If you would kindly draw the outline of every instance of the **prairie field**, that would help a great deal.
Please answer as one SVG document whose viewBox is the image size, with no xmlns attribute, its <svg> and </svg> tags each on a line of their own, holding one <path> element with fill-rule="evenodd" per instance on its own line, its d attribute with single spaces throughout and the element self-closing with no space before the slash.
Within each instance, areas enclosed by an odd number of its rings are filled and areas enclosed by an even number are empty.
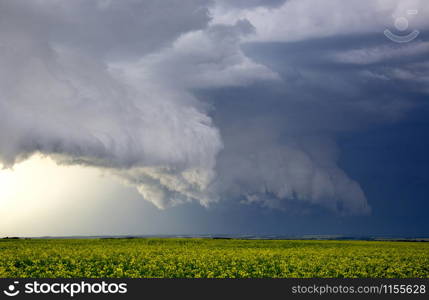
<svg viewBox="0 0 429 300">
<path fill-rule="evenodd" d="M 99 278 L 242 278 L 294 278 L 313 277 L 330 278 L 334 277 L 343 278 L 369 277 L 374 278 L 429 278 L 429 243 L 416 242 L 364 241 L 323 241 L 277 240 L 199 239 L 151 239 L 49 239 L 0 240 L 0 277 L 39 278 L 74 278 L 78 277 Z"/>
</svg>

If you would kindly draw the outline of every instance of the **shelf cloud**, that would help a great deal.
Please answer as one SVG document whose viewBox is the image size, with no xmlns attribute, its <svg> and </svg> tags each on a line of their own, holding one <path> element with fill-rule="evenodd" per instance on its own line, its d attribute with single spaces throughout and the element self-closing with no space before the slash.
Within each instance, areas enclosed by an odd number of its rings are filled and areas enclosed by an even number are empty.
<svg viewBox="0 0 429 300">
<path fill-rule="evenodd" d="M 352 83 L 354 79 L 376 74 L 380 79 L 414 73 L 409 66 L 396 66 L 394 70 L 374 69 L 366 70 L 354 69 L 350 78 L 338 71 L 338 65 L 351 65 L 355 68 L 382 60 L 385 46 L 368 45 L 368 50 L 339 47 L 336 41 L 310 70 L 311 58 L 306 58 L 298 42 L 319 36 L 320 30 L 328 30 L 322 35 L 334 37 L 348 32 L 347 22 L 335 19 L 343 25 L 334 24 L 312 6 L 313 1 L 238 1 L 232 6 L 229 1 L 175 0 L 79 1 L 39 0 L 30 2 L 0 1 L 0 161 L 7 168 L 38 153 L 51 157 L 59 164 L 88 166 L 101 169 L 138 189 L 143 198 L 161 209 L 195 200 L 205 206 L 220 201 L 238 201 L 244 204 L 302 212 L 315 205 L 341 214 L 367 214 L 371 210 L 362 187 L 339 166 L 340 150 L 335 139 L 337 135 L 384 118 L 390 121 L 406 110 L 400 100 L 371 104 L 348 102 L 350 98 L 359 97 Z M 266 47 L 274 50 L 273 41 L 285 43 L 295 41 L 296 50 L 286 49 L 297 60 L 289 62 L 278 58 L 265 59 Z M 366 18 L 363 10 L 387 11 L 400 4 L 385 5 L 380 1 L 352 1 Z M 323 26 L 317 28 L 308 22 L 282 18 L 290 14 L 301 15 L 304 9 L 310 17 L 318 13 Z M 425 52 L 425 44 L 387 53 L 391 59 L 405 52 L 411 55 L 420 55 Z M 324 9 L 337 16 L 331 6 L 340 7 L 339 1 L 328 1 Z M 328 61 L 333 65 L 327 76 L 318 68 Z M 362 34 L 374 30 L 372 23 L 363 25 Z M 350 19 L 353 27 L 367 19 Z M 416 1 L 417 8 L 422 8 L 421 2 Z M 351 118 L 340 119 L 349 113 Z"/>
</svg>

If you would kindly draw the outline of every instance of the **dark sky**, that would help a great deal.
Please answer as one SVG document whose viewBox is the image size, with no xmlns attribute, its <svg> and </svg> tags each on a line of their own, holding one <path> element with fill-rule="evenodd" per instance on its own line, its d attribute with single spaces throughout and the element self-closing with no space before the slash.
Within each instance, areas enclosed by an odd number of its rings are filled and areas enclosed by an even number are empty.
<svg viewBox="0 0 429 300">
<path fill-rule="evenodd" d="M 429 230 L 429 140 L 429 7 L 422 1 L 325 0 L 322 4 L 315 0 L 226 1 L 222 0 L 57 1 L 25 2 L 6 0 L 0 3 L 0 164 L 10 169 L 40 157 L 34 164 L 11 173 L 0 173 L 0 228 L 3 235 L 142 234 L 256 234 L 429 235 Z M 412 40 L 402 44 L 385 36 L 385 30 L 400 36 L 416 34 Z M 45 167 L 47 178 L 31 181 Z"/>
<path fill-rule="evenodd" d="M 236 208 L 235 214 L 227 213 L 225 218 L 239 228 L 240 233 L 251 232 L 286 234 L 337 234 L 366 235 L 370 234 L 399 235 L 427 235 L 429 228 L 429 171 L 429 107 L 427 94 L 414 90 L 413 83 L 394 80 L 375 79 L 365 80 L 359 77 L 363 71 L 369 70 L 382 73 L 393 67 L 402 67 L 427 61 L 429 52 L 413 57 L 399 57 L 386 62 L 361 66 L 334 64 L 324 61 L 322 53 L 327 52 L 388 44 L 378 36 L 368 36 L 331 38 L 302 42 L 246 45 L 247 53 L 268 64 L 286 78 L 295 76 L 297 82 L 272 88 L 275 92 L 271 94 L 266 86 L 218 92 L 212 98 L 226 99 L 224 104 L 215 107 L 219 119 L 232 112 L 239 111 L 251 119 L 261 117 L 273 118 L 302 117 L 303 126 L 296 125 L 303 133 L 330 135 L 338 144 L 339 151 L 338 164 L 352 179 L 359 182 L 372 208 L 371 214 L 367 216 L 337 216 L 314 206 L 309 214 L 298 215 L 289 212 L 266 209 L 262 212 L 254 207 Z M 358 106 L 361 101 L 366 101 L 372 106 L 373 112 L 361 111 Z M 321 73 L 314 81 L 305 77 L 304 71 Z M 395 110 L 396 101 L 403 101 L 406 112 Z M 347 106 L 334 100 L 347 97 Z M 263 104 L 251 99 L 264 97 Z M 352 86 L 350 92 L 340 85 Z M 282 138 L 288 139 L 287 127 Z M 327 106 L 321 101 L 335 101 Z M 338 83 L 332 88 L 331 80 Z M 229 100 L 232 94 L 234 101 Z M 294 128 L 293 135 L 298 131 Z"/>
</svg>

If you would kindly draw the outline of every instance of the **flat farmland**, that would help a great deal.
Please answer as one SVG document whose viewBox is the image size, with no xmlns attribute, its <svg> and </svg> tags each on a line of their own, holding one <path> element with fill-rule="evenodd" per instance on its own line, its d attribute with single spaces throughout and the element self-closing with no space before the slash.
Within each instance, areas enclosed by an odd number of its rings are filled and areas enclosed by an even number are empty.
<svg viewBox="0 0 429 300">
<path fill-rule="evenodd" d="M 27 278 L 79 278 L 83 277 L 96 278 L 304 278 L 308 277 L 329 278 L 429 278 L 429 242 L 361 241 L 255 240 L 223 239 L 203 239 L 155 238 L 139 239 L 38 239 L 0 240 L 0 277 Z"/>
</svg>

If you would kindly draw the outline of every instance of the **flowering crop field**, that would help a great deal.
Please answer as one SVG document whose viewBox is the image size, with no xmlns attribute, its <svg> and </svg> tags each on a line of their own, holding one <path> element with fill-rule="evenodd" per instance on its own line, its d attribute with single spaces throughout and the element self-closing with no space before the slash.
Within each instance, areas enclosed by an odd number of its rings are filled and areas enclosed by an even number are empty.
<svg viewBox="0 0 429 300">
<path fill-rule="evenodd" d="M 259 278 L 346 277 L 429 278 L 429 243 L 419 242 L 337 241 L 260 240 L 208 239 L 61 239 L 50 240 L 33 239 L 24 240 L 0 240 L 0 277 L 25 277 L 40 278 L 49 277 L 60 278 L 87 277 L 91 278 L 110 277 L 118 278 L 122 277 L 191 278 Z"/>
</svg>

